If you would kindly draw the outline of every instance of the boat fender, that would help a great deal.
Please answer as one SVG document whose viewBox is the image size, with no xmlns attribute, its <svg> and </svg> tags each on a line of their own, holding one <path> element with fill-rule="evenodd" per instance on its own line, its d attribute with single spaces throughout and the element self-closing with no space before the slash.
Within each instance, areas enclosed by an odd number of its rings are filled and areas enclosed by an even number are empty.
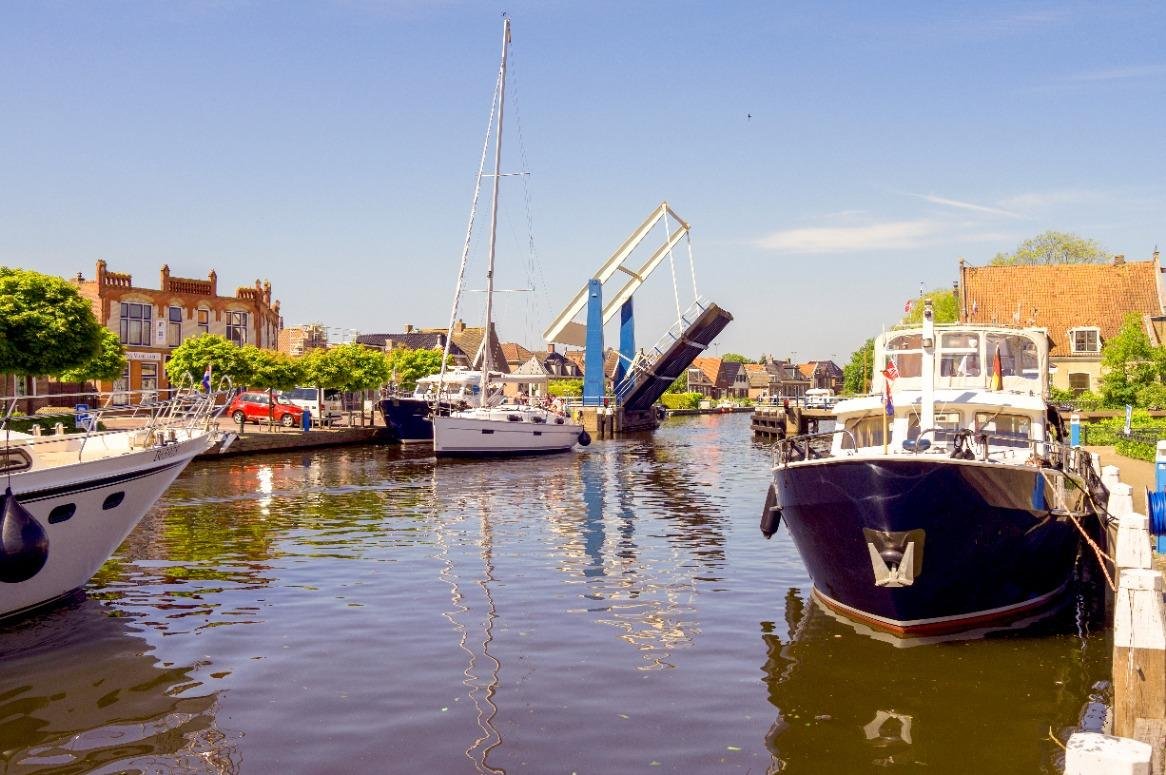
<svg viewBox="0 0 1166 775">
<path fill-rule="evenodd" d="M 582 430 L 578 436 L 578 443 L 582 446 L 587 446 L 591 443 L 591 439 L 590 435 L 586 430 Z"/>
<path fill-rule="evenodd" d="M 21 583 L 34 577 L 43 567 L 47 561 L 49 544 L 47 534 L 42 526 L 28 510 L 19 503 L 9 487 L 0 499 L 0 583 Z"/>
<path fill-rule="evenodd" d="M 779 527 L 782 514 L 782 510 L 778 503 L 777 495 L 775 486 L 771 483 L 768 490 L 761 518 L 760 527 L 762 533 L 766 539 L 771 538 L 777 531 Z"/>
</svg>

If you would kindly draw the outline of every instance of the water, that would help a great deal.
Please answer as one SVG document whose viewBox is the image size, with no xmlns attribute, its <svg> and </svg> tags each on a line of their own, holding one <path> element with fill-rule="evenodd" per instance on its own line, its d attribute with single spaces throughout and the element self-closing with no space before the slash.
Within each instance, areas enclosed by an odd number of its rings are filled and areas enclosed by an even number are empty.
<svg viewBox="0 0 1166 775">
<path fill-rule="evenodd" d="M 42 617 L 0 627 L 0 759 L 4 772 L 147 772 L 672 773 L 1053 772 L 1059 747 L 1052 739 L 1077 724 L 1095 683 L 1108 677 L 1108 640 L 1069 625 L 1049 633 L 902 649 L 867 637 L 808 603 L 809 581 L 785 531 L 765 542 L 756 526 L 768 481 L 769 454 L 750 440 L 747 415 L 671 419 L 652 437 L 594 444 L 582 453 L 535 459 L 435 462 L 425 450 L 374 447 L 194 463 L 81 595 Z"/>
</svg>

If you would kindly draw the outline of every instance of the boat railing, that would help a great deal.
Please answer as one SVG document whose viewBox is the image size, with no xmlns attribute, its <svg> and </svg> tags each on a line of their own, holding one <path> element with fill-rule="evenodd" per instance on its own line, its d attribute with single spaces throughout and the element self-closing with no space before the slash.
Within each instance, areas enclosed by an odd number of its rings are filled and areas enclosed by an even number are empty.
<svg viewBox="0 0 1166 775">
<path fill-rule="evenodd" d="M 776 442 L 774 454 L 775 464 L 780 465 L 807 460 L 826 458 L 831 456 L 834 436 L 841 433 L 849 441 L 853 449 L 856 445 L 856 441 L 852 431 L 844 428 L 837 428 L 833 430 L 787 437 Z"/>
</svg>

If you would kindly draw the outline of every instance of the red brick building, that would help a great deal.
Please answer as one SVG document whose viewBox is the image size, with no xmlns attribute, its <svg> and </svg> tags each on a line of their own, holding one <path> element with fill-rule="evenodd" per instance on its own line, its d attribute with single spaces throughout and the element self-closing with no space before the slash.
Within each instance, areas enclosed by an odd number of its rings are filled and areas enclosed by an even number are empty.
<svg viewBox="0 0 1166 775">
<path fill-rule="evenodd" d="M 164 368 L 172 350 L 188 339 L 205 333 L 218 334 L 240 345 L 252 344 L 265 349 L 276 349 L 282 325 L 279 300 L 273 302 L 270 283 L 256 280 L 254 286 L 237 288 L 234 296 L 219 296 L 216 271 L 212 270 L 206 280 L 172 277 L 168 265 L 162 265 L 158 289 L 135 286 L 131 274 L 108 271 L 105 260 L 97 260 L 95 279 L 87 280 L 79 273 L 73 281 L 83 297 L 89 300 L 99 321 L 117 335 L 125 347 L 129 364 L 123 376 L 114 383 L 101 383 L 102 391 L 156 391 L 169 387 Z M 133 393 L 132 400 L 138 400 L 139 394 Z"/>
</svg>

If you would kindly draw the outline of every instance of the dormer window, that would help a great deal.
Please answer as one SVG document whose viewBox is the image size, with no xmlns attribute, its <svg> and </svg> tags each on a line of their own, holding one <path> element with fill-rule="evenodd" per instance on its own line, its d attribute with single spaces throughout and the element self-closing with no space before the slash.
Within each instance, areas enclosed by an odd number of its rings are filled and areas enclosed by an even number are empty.
<svg viewBox="0 0 1166 775">
<path fill-rule="evenodd" d="M 1069 330 L 1069 337 L 1071 352 L 1075 354 L 1095 354 L 1100 352 L 1101 346 L 1100 330 L 1096 327 L 1077 327 Z"/>
</svg>

